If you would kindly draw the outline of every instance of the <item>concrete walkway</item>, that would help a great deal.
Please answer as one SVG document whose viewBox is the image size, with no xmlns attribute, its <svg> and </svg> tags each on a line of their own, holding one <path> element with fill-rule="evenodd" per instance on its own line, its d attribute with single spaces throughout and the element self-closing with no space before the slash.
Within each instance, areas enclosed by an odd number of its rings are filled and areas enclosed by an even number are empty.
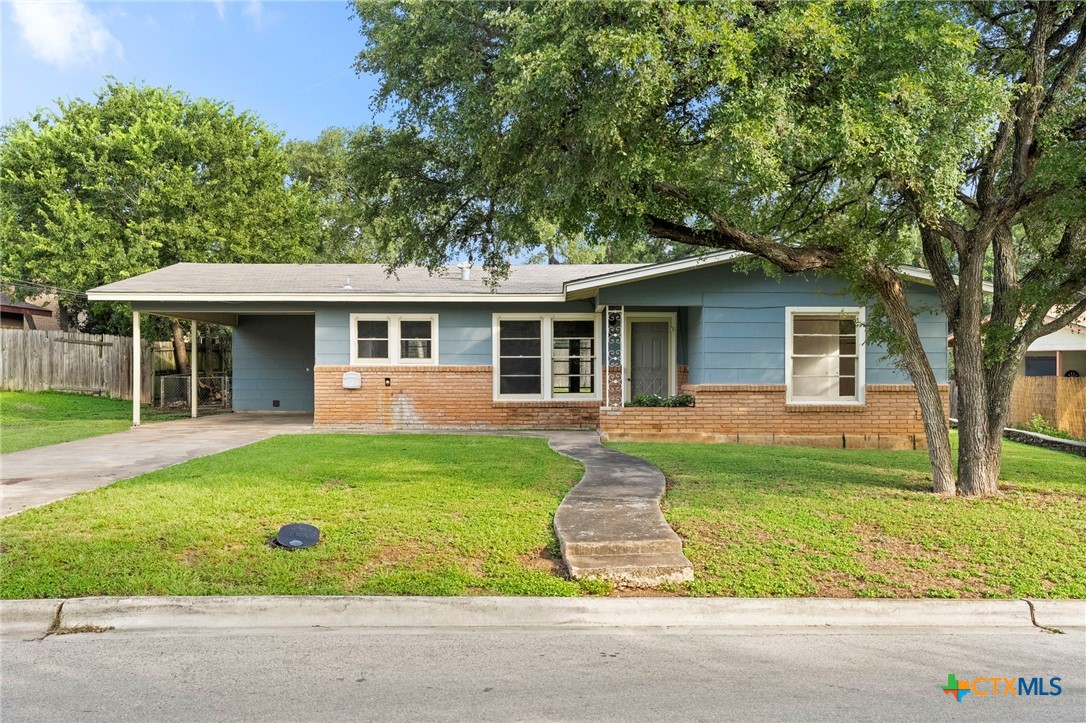
<svg viewBox="0 0 1086 723">
<path fill-rule="evenodd" d="M 622 587 L 653 587 L 668 583 L 678 583 L 693 580 L 692 565 L 682 552 L 681 540 L 664 519 L 659 506 L 666 484 L 663 474 L 647 461 L 603 447 L 595 433 L 575 432 L 556 432 L 548 435 L 551 449 L 584 463 L 585 475 L 563 500 L 556 511 L 554 526 L 569 573 L 575 579 L 592 578 L 609 580 Z"/>
<path fill-rule="evenodd" d="M 149 424 L 118 433 L 0 455 L 0 517 L 5 517 L 124 479 L 282 434 L 304 432 L 312 428 L 312 414 L 285 413 L 237 413 Z"/>
</svg>

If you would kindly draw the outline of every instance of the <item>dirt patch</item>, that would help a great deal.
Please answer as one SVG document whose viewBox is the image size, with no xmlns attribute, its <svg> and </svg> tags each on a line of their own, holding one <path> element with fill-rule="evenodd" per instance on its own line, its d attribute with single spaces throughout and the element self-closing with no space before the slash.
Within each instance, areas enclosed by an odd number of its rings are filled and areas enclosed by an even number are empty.
<svg viewBox="0 0 1086 723">
<path fill-rule="evenodd" d="M 684 591 L 676 589 L 640 588 L 620 588 L 616 587 L 609 597 L 632 598 L 653 597 L 657 598 L 664 597 L 685 597 L 689 594 Z"/>
<path fill-rule="evenodd" d="M 887 534 L 876 525 L 859 524 L 852 529 L 859 537 L 859 548 L 854 556 L 866 572 L 862 577 L 834 573 L 852 579 L 854 586 L 876 586 L 893 591 L 893 597 L 927 597 L 927 591 L 933 589 L 950 590 L 963 598 L 981 598 L 983 592 L 993 590 L 982 578 L 966 573 L 966 564 L 925 548 L 922 544 L 901 539 Z M 841 578 L 834 581 L 834 587 L 841 588 Z M 964 578 L 947 574 L 955 571 L 960 573 Z"/>
<path fill-rule="evenodd" d="M 560 556 L 556 556 L 549 548 L 545 546 L 531 553 L 517 556 L 517 560 L 523 567 L 534 570 L 539 570 L 560 577 L 568 577 L 568 571 L 564 562 Z"/>
</svg>

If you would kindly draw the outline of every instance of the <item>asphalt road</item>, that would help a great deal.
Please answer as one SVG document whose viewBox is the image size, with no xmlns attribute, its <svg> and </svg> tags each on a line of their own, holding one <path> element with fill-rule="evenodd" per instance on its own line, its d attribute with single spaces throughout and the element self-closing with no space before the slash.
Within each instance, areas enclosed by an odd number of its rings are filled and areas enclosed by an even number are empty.
<svg viewBox="0 0 1086 723">
<path fill-rule="evenodd" d="M 3 638 L 0 713 L 3 721 L 179 721 L 470 720 L 986 720 L 1086 720 L 1086 635 L 1080 630 L 1061 635 L 1029 631 L 1011 633 L 853 630 L 823 632 L 671 630 L 385 630 L 373 631 L 316 629 L 307 631 L 256 631 L 238 634 L 81 633 L 31 641 Z M 959 703 L 941 691 L 949 672 L 961 678 L 1061 676 L 1062 694 L 1057 697 L 966 697 Z"/>
</svg>

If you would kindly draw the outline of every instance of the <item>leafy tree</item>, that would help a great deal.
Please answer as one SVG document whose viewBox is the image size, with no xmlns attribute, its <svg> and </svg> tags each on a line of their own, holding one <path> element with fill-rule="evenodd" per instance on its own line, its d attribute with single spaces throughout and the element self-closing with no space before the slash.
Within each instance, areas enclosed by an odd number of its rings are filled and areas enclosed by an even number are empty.
<svg viewBox="0 0 1086 723">
<path fill-rule="evenodd" d="M 1010 384 L 1028 343 L 1086 309 L 1086 233 L 1084 227 L 1086 5 L 1073 3 L 759 2 L 403 2 L 356 3 L 366 44 L 356 68 L 381 75 L 377 103 L 395 111 L 399 126 L 370 140 L 367 178 L 401 244 L 397 259 L 436 265 L 451 254 L 468 252 L 498 270 L 512 253 L 538 245 L 538 221 L 552 222 L 563 236 L 637 245 L 649 237 L 706 248 L 746 250 L 773 271 L 841 274 L 884 312 L 888 339 L 918 389 L 936 492 L 975 495 L 996 493 Z M 956 478 L 939 390 L 895 266 L 922 255 L 956 338 L 956 371 L 961 390 L 960 457 Z M 986 257 L 996 269 L 989 322 L 983 286 Z M 1044 315 L 1054 305 L 1062 310 L 1057 321 L 1045 324 Z"/>
<path fill-rule="evenodd" d="M 320 230 L 319 246 L 315 251 L 315 260 L 328 263 L 379 262 L 383 253 L 377 246 L 368 227 L 371 217 L 366 208 L 368 200 L 362 196 L 352 175 L 351 146 L 355 137 L 364 138 L 369 131 L 365 127 L 356 130 L 335 127 L 324 130 L 315 141 L 297 140 L 289 142 L 286 147 L 290 177 L 293 181 L 305 184 L 317 200 Z"/>
<path fill-rule="evenodd" d="M 237 113 L 230 105 L 161 88 L 123 84 L 111 79 L 93 101 L 58 102 L 57 111 L 42 111 L 9 124 L 0 133 L 0 191 L 3 199 L 0 233 L 5 274 L 82 290 L 181 262 L 303 262 L 311 257 L 317 232 L 315 208 L 304 185 L 286 185 L 287 166 L 280 136 L 249 113 Z M 187 368 L 181 326 L 173 322 L 172 335 L 180 367 Z M 111 324 L 108 314 L 99 314 L 96 323 Z"/>
</svg>

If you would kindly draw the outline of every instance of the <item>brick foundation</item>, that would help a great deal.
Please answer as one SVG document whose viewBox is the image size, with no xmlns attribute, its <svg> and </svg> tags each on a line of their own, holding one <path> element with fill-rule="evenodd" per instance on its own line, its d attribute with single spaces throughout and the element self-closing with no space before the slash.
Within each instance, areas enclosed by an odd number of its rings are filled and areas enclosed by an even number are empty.
<svg viewBox="0 0 1086 723">
<path fill-rule="evenodd" d="M 599 417 L 600 401 L 494 401 L 492 368 L 488 366 L 319 366 L 314 369 L 315 406 L 314 426 L 356 426 L 386 429 L 596 429 Z M 361 389 L 343 389 L 342 374 L 350 370 L 361 372 L 363 382 Z M 390 380 L 390 386 L 384 386 L 385 377 Z"/>
<path fill-rule="evenodd" d="M 915 391 L 911 385 L 867 385 L 865 404 L 854 406 L 822 405 L 788 405 L 785 385 L 688 385 L 681 391 L 695 395 L 696 406 L 688 408 L 643 408 L 603 409 L 600 413 L 600 431 L 604 439 L 610 441 L 692 441 L 876 449 L 925 449 L 926 441 Z M 944 407 L 948 407 L 947 387 L 943 387 Z"/>
<path fill-rule="evenodd" d="M 787 405 L 785 385 L 682 385 L 681 392 L 695 395 L 696 407 L 600 409 L 600 401 L 494 401 L 491 366 L 385 366 L 375 367 L 319 366 L 314 369 L 315 401 L 314 424 L 319 427 L 352 426 L 380 429 L 597 429 L 607 441 L 723 442 L 870 449 L 924 449 L 926 444 L 918 403 L 912 385 L 868 385 L 864 405 Z M 342 373 L 351 370 L 362 372 L 362 389 L 343 389 Z M 948 405 L 947 388 L 943 387 L 944 405 Z"/>
</svg>

